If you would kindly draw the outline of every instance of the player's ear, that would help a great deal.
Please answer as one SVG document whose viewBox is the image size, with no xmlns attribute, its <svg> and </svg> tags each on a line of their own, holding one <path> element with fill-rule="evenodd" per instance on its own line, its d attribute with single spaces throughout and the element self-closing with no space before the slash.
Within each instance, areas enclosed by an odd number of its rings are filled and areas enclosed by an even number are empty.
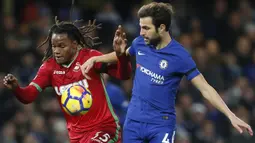
<svg viewBox="0 0 255 143">
<path fill-rule="evenodd" d="M 164 32 L 166 28 L 165 24 L 160 24 L 159 29 L 160 32 Z"/>
<path fill-rule="evenodd" d="M 78 46 L 78 43 L 75 39 L 72 43 L 73 47 L 77 48 L 76 47 Z"/>
</svg>

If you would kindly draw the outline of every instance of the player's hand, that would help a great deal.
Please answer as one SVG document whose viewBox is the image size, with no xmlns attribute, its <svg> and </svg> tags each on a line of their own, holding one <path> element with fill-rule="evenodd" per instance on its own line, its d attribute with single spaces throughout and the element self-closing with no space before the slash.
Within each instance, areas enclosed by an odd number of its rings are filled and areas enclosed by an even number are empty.
<svg viewBox="0 0 255 143">
<path fill-rule="evenodd" d="M 127 45 L 127 42 L 126 35 L 121 25 L 119 25 L 117 30 L 116 30 L 113 42 L 113 46 L 114 50 L 115 51 L 117 56 L 121 56 L 121 55 L 125 54 Z"/>
<path fill-rule="evenodd" d="M 85 77 L 87 79 L 91 80 L 91 78 L 88 74 L 91 69 L 94 65 L 96 61 L 96 57 L 92 57 L 89 59 L 84 63 L 80 66 L 80 68 L 82 72 L 82 73 Z"/>
<path fill-rule="evenodd" d="M 3 82 L 3 83 L 5 86 L 6 87 L 9 89 L 14 90 L 18 87 L 18 82 L 17 78 L 13 75 L 12 74 L 8 74 L 4 77 Z"/>
<path fill-rule="evenodd" d="M 232 125 L 237 129 L 239 133 L 243 133 L 245 130 L 248 131 L 248 132 L 252 137 L 253 133 L 253 132 L 250 126 L 251 125 L 249 125 L 234 115 L 233 115 L 230 119 Z"/>
</svg>

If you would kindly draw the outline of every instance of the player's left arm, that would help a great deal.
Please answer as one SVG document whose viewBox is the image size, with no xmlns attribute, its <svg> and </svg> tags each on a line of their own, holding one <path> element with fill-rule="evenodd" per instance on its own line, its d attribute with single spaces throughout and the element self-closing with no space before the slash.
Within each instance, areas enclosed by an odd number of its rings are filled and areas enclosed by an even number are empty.
<svg viewBox="0 0 255 143">
<path fill-rule="evenodd" d="M 126 49 L 127 45 L 127 41 L 125 33 L 122 28 L 120 24 L 117 30 L 116 30 L 114 38 L 113 43 L 114 52 L 109 53 L 104 55 L 97 51 L 98 52 L 93 52 L 94 54 L 86 62 L 82 64 L 81 69 L 82 73 L 87 79 L 91 79 L 88 75 L 88 73 L 93 66 L 101 72 L 106 73 L 119 79 L 125 80 L 130 78 L 131 76 L 131 64 L 129 58 L 130 54 L 129 53 L 129 49 L 131 48 Z M 116 63 L 117 60 L 117 65 Z"/>
<path fill-rule="evenodd" d="M 187 79 L 201 92 L 202 96 L 206 99 L 214 106 L 228 117 L 234 127 L 241 133 L 244 131 L 242 130 L 248 130 L 248 131 L 252 136 L 253 132 L 250 126 L 246 123 L 237 117 L 235 115 L 227 106 L 215 89 L 211 86 L 208 83 L 203 76 L 196 67 L 196 65 L 194 61 L 191 56 L 182 56 L 182 57 L 179 64 L 177 65 L 179 72 L 180 72 L 186 75 Z"/>
<path fill-rule="evenodd" d="M 202 74 L 197 75 L 199 76 L 194 77 L 191 81 L 192 84 L 200 91 L 204 98 L 205 98 L 218 109 L 222 112 L 228 117 L 231 118 L 231 116 L 235 116 L 234 115 L 230 110 L 222 99 L 214 88 L 207 83 L 209 82 L 207 82 Z"/>
<path fill-rule="evenodd" d="M 246 130 L 251 134 L 249 135 L 253 135 L 253 132 L 250 126 L 251 125 L 249 125 L 237 117 L 235 115 L 227 106 L 215 89 L 211 86 L 208 83 L 205 79 L 202 74 L 199 74 L 191 80 L 191 83 L 200 91 L 204 98 L 208 100 L 211 104 L 227 116 L 231 122 L 234 127 L 241 133 L 243 133 L 244 130 Z"/>
<path fill-rule="evenodd" d="M 130 57 L 125 54 L 121 55 L 115 57 L 117 57 L 117 61 L 116 63 L 112 63 L 96 62 L 94 65 L 94 69 L 99 72 L 102 73 L 107 73 L 109 75 L 122 80 L 126 80 L 130 78 L 131 76 L 132 69 L 131 68 L 131 63 L 129 58 Z M 95 56 L 96 57 L 98 56 L 102 56 L 102 53 L 98 51 L 94 50 L 91 52 L 91 56 Z"/>
<path fill-rule="evenodd" d="M 131 63 L 129 59 L 129 56 L 127 56 L 124 54 L 125 55 L 117 56 L 118 60 L 117 63 L 113 63 L 107 64 L 107 68 L 105 72 L 111 76 L 115 77 L 122 80 L 126 80 L 130 78 L 131 76 L 132 71 L 131 67 Z M 107 63 L 102 63 L 105 64 Z"/>
</svg>

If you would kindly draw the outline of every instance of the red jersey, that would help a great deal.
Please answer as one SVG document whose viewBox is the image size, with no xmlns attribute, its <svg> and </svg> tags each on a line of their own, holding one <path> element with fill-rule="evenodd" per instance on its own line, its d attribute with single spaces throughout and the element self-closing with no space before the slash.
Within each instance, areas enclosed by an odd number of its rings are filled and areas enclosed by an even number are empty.
<svg viewBox="0 0 255 143">
<path fill-rule="evenodd" d="M 82 74 L 81 70 L 79 65 L 83 64 L 87 60 L 92 57 L 102 55 L 101 53 L 95 50 L 87 49 L 81 49 L 75 59 L 69 65 L 65 66 L 57 64 L 53 57 L 52 58 L 43 63 L 38 72 L 36 76 L 33 80 L 31 84 L 33 85 L 40 91 L 47 87 L 52 86 L 54 89 L 61 107 L 62 107 L 60 100 L 63 92 L 65 90 L 69 87 L 74 84 L 80 84 L 84 86 L 90 90 L 92 95 L 93 101 L 92 107 L 90 109 L 85 115 L 75 116 L 70 116 L 64 112 L 65 117 L 67 122 L 67 128 L 69 132 L 70 139 L 78 139 L 82 137 L 83 133 L 92 130 L 97 127 L 115 123 L 117 128 L 120 128 L 118 118 L 114 112 L 106 91 L 104 85 L 103 78 L 102 80 L 101 73 L 104 71 L 109 74 L 116 75 L 115 73 L 110 70 L 116 70 L 116 68 L 111 68 L 107 70 L 103 70 L 106 66 L 101 63 L 96 63 L 93 68 L 95 68 L 88 73 L 92 80 L 86 80 Z"/>
</svg>

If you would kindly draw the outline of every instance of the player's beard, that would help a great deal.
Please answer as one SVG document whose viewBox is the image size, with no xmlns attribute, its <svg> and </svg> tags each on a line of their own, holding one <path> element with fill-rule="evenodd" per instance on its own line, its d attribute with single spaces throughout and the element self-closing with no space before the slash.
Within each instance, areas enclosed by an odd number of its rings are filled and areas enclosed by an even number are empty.
<svg viewBox="0 0 255 143">
<path fill-rule="evenodd" d="M 151 45 L 155 47 L 161 42 L 161 38 L 159 34 L 157 32 L 151 37 L 153 38 L 150 38 L 144 37 L 144 40 L 147 45 Z"/>
<path fill-rule="evenodd" d="M 161 40 L 160 36 L 158 36 L 150 40 L 150 45 L 153 45 L 154 47 L 158 47 L 157 46 L 161 41 Z"/>
</svg>

